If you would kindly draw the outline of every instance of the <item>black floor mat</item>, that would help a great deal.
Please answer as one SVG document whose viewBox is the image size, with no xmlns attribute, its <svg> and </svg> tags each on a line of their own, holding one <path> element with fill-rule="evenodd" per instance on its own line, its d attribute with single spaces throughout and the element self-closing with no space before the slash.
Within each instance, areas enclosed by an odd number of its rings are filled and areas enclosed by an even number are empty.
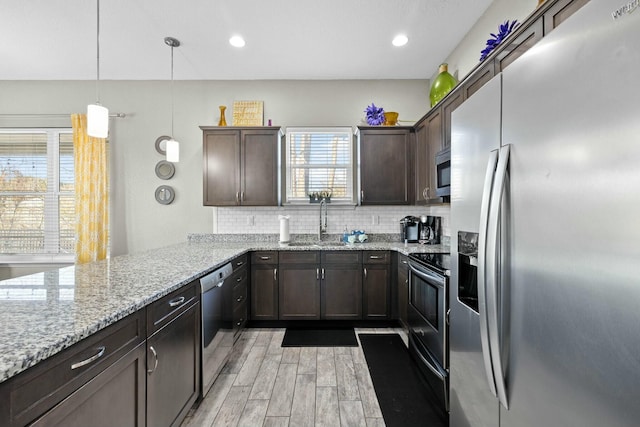
<svg viewBox="0 0 640 427">
<path fill-rule="evenodd" d="M 446 417 L 443 412 L 432 405 L 436 399 L 431 390 L 421 377 L 418 368 L 415 364 L 401 338 L 398 334 L 359 334 L 360 341 L 383 415 L 386 427 L 405 427 L 412 426 L 435 427 L 445 427 L 447 423 Z"/>
<path fill-rule="evenodd" d="M 281 346 L 284 347 L 319 347 L 350 346 L 357 347 L 358 343 L 353 328 L 318 329 L 302 328 L 287 328 Z"/>
</svg>

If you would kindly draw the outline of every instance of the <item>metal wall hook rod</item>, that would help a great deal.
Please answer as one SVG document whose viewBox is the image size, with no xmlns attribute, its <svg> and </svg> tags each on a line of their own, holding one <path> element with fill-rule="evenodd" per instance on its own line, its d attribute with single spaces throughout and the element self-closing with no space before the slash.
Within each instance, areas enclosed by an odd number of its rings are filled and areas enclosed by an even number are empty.
<svg viewBox="0 0 640 427">
<path fill-rule="evenodd" d="M 0 113 L 0 117 L 15 118 L 24 118 L 47 117 L 55 118 L 58 117 L 70 117 L 72 113 L 5 113 Z M 113 113 L 109 114 L 109 118 L 126 118 L 126 113 Z"/>
</svg>

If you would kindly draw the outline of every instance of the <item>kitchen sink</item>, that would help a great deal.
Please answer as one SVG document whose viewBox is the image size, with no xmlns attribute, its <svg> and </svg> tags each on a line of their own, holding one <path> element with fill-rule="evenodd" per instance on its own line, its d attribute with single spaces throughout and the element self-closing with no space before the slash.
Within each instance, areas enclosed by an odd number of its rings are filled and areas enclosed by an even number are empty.
<svg viewBox="0 0 640 427">
<path fill-rule="evenodd" d="M 328 247 L 343 246 L 346 244 L 342 242 L 293 242 L 288 244 L 288 246 L 293 247 L 309 247 L 313 248 Z"/>
</svg>

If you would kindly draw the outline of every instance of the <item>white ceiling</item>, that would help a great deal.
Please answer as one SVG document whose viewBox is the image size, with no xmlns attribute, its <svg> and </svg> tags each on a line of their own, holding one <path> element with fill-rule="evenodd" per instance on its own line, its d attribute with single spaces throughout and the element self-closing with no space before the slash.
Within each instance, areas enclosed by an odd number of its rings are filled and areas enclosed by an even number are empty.
<svg viewBox="0 0 640 427">
<path fill-rule="evenodd" d="M 428 79 L 490 4 L 491 0 L 220 0 L 101 0 L 100 5 L 100 80 L 166 80 L 171 78 L 171 49 L 163 41 L 165 36 L 175 37 L 183 44 L 174 50 L 174 80 L 312 79 Z M 96 0 L 0 0 L 0 80 L 92 80 L 96 78 Z M 409 37 L 409 43 L 400 49 L 391 45 L 392 37 L 403 32 Z M 246 39 L 246 46 L 241 49 L 231 47 L 227 40 L 237 33 Z"/>
</svg>

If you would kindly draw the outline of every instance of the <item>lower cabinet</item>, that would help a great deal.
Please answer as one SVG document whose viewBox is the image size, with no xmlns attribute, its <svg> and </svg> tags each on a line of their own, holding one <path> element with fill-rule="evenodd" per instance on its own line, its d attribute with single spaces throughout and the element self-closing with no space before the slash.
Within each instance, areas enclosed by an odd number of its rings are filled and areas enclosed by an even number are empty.
<svg viewBox="0 0 640 427">
<path fill-rule="evenodd" d="M 322 253 L 321 272 L 321 318 L 329 320 L 362 319 L 362 268 L 360 251 L 327 251 Z"/>
<path fill-rule="evenodd" d="M 306 251 L 304 252 L 281 252 L 279 256 L 279 320 L 315 320 L 320 319 L 320 284 L 319 251 Z"/>
<path fill-rule="evenodd" d="M 377 319 L 388 319 L 390 315 L 390 280 L 391 274 L 390 261 L 390 253 L 387 251 L 365 251 L 363 258 L 363 318 L 372 320 Z"/>
<path fill-rule="evenodd" d="M 145 354 L 146 320 L 144 309 L 122 319 L 0 384 L 0 427 L 20 427 L 34 423 L 39 426 L 68 426 L 106 425 L 145 426 Z M 100 418 L 94 417 L 93 412 L 106 415 Z M 111 417 L 111 405 L 118 413 Z M 105 408 L 105 403 L 111 400 L 114 403 Z"/>
<path fill-rule="evenodd" d="M 409 272 L 408 257 L 398 253 L 398 263 L 397 270 L 398 268 L 397 281 L 397 291 L 398 317 L 403 327 L 406 329 L 408 328 L 408 292 L 409 292 L 408 288 Z"/>
<path fill-rule="evenodd" d="M 253 252 L 251 256 L 250 299 L 250 315 L 252 320 L 277 320 L 279 315 L 278 300 L 278 251 Z"/>
<path fill-rule="evenodd" d="M 200 388 L 200 377 L 199 373 L 200 363 L 200 302 L 196 300 L 190 304 L 185 302 L 185 306 L 180 309 L 168 323 L 147 339 L 147 426 L 179 426 L 189 410 L 198 397 Z"/>
<path fill-rule="evenodd" d="M 124 427 L 145 427 L 145 369 L 146 363 L 145 346 L 143 342 L 97 376 L 81 387 L 44 415 L 36 420 L 31 426 L 36 427 L 50 426 L 71 427 L 84 427 L 88 426 L 107 427 L 119 426 Z"/>
</svg>

